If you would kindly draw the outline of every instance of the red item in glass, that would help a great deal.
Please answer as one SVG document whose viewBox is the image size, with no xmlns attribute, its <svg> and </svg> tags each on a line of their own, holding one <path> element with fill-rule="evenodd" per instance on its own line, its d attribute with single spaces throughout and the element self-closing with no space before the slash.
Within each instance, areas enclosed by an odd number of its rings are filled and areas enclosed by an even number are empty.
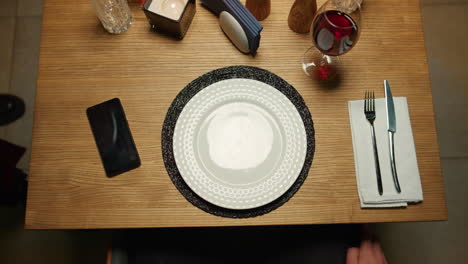
<svg viewBox="0 0 468 264">
<path fill-rule="evenodd" d="M 336 74 L 336 69 L 332 65 L 328 64 L 320 66 L 317 67 L 316 76 L 317 79 L 322 81 L 326 81 L 334 78 Z"/>
<path fill-rule="evenodd" d="M 351 49 L 357 41 L 358 33 L 357 25 L 352 18 L 348 15 L 339 11 L 331 10 L 318 15 L 314 22 L 313 31 L 313 37 L 316 47 L 322 52 L 327 55 L 333 56 L 337 56 L 345 53 Z"/>
</svg>

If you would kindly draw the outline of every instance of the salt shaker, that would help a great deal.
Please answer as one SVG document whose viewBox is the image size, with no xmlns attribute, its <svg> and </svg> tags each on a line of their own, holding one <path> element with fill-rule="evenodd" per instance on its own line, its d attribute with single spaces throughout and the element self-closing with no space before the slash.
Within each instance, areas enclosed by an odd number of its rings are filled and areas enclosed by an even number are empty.
<svg viewBox="0 0 468 264">
<path fill-rule="evenodd" d="M 313 21 L 317 8 L 316 0 L 296 0 L 292 6 L 288 19 L 288 24 L 291 29 L 295 32 L 300 33 L 306 33 L 310 31 L 311 25 Z"/>
<path fill-rule="evenodd" d="M 246 7 L 255 17 L 258 21 L 261 21 L 265 19 L 269 16 L 271 8 L 271 0 L 246 0 Z"/>
</svg>

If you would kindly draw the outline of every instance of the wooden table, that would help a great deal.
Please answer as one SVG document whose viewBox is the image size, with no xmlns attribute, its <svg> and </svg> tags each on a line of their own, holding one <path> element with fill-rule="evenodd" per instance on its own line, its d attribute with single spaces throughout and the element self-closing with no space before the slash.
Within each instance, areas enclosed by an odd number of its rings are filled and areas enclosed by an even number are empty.
<svg viewBox="0 0 468 264">
<path fill-rule="evenodd" d="M 216 17 L 197 3 L 197 13 L 184 41 L 178 41 L 150 32 L 146 19 L 137 6 L 132 6 L 135 21 L 128 32 L 121 35 L 108 35 L 101 27 L 88 0 L 65 1 L 57 0 L 46 0 L 43 19 L 39 74 L 37 89 L 28 199 L 25 228 L 38 229 L 58 229 L 262 225 L 347 223 L 446 220 L 447 216 L 428 71 L 418 0 L 366 0 L 363 10 L 362 34 L 356 47 L 342 58 L 347 62 L 343 81 L 337 89 L 323 89 L 303 74 L 300 65 L 301 56 L 311 43 L 310 36 L 297 34 L 288 29 L 287 19 L 292 0 L 273 1 L 271 15 L 262 23 L 264 27 L 260 48 L 256 57 L 242 55 L 221 32 Z M 220 67 L 243 64 L 260 67 L 276 73 L 294 86 L 301 93 L 312 113 L 316 131 L 316 152 L 308 178 L 297 194 L 288 202 L 277 210 L 262 216 L 249 219 L 230 219 L 213 216 L 191 205 L 176 189 L 167 175 L 162 159 L 160 137 L 163 120 L 171 101 L 184 86 L 202 74 Z M 424 194 L 424 202 L 404 209 L 360 210 L 356 186 L 351 134 L 346 101 L 361 98 L 367 88 L 375 90 L 378 96 L 383 96 L 382 79 L 390 79 L 394 96 L 407 96 Z M 117 96 L 122 100 L 132 132 L 142 160 L 140 168 L 113 178 L 105 176 L 85 112 L 85 108 Z"/>
</svg>

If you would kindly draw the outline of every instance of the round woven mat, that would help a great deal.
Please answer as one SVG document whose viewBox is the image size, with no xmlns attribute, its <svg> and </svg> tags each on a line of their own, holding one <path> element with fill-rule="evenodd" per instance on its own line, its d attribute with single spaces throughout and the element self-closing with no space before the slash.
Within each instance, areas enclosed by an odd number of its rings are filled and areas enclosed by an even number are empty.
<svg viewBox="0 0 468 264">
<path fill-rule="evenodd" d="M 162 154 L 166 169 L 172 181 L 181 194 L 191 203 L 204 211 L 218 216 L 234 218 L 247 218 L 262 215 L 271 211 L 279 207 L 288 201 L 299 189 L 307 177 L 312 162 L 315 149 L 315 143 L 313 122 L 307 106 L 300 95 L 294 87 L 278 76 L 268 71 L 256 67 L 246 66 L 230 66 L 209 72 L 199 77 L 187 85 L 176 97 L 169 108 L 162 129 Z M 251 79 L 263 82 L 275 88 L 281 92 L 294 104 L 300 115 L 304 123 L 307 139 L 307 151 L 305 161 L 302 169 L 298 177 L 292 186 L 281 196 L 275 200 L 263 206 L 251 209 L 243 210 L 234 210 L 220 207 L 206 201 L 191 190 L 184 181 L 176 165 L 173 152 L 173 135 L 177 120 L 184 107 L 195 94 L 214 83 L 224 80 L 238 78 Z"/>
</svg>

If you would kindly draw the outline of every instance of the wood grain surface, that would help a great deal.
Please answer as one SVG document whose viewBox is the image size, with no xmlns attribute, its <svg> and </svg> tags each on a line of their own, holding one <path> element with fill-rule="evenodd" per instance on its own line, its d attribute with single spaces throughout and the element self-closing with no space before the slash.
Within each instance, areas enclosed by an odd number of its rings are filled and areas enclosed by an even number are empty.
<svg viewBox="0 0 468 264">
<path fill-rule="evenodd" d="M 135 20 L 128 32 L 120 35 L 108 35 L 98 22 L 89 0 L 64 1 L 58 0 L 46 0 L 43 18 L 39 73 L 36 99 L 29 187 L 25 227 L 31 229 L 66 229 L 156 227 L 269 225 L 378 222 L 446 220 L 447 214 L 434 118 L 432 99 L 418 0 L 366 0 L 363 7 L 362 33 L 356 47 L 341 58 L 345 64 L 343 79 L 337 88 L 323 88 L 303 74 L 300 64 L 302 54 L 312 43 L 309 35 L 303 35 L 292 32 L 286 23 L 293 0 L 272 0 L 271 15 L 261 23 L 264 27 L 260 48 L 256 57 L 241 54 L 223 34 L 218 25 L 217 18 L 197 3 L 197 14 L 184 40 L 178 41 L 150 32 L 148 23 L 138 6 L 131 6 Z M 312 113 L 316 131 L 316 153 L 308 178 L 297 194 L 287 203 L 278 209 L 263 216 L 247 219 L 230 219 L 213 216 L 191 205 L 176 189 L 167 175 L 161 156 L 160 134 L 166 112 L 173 99 L 184 86 L 202 74 L 217 68 L 231 65 L 249 65 L 264 68 L 284 78 L 301 93 Z M 424 194 L 424 202 L 401 209 L 360 209 L 356 185 L 351 135 L 347 104 L 349 100 L 361 99 L 365 90 L 375 89 L 377 97 L 384 97 L 382 79 L 390 79 L 394 96 L 407 96 Z M 85 112 L 85 108 L 115 97 L 121 98 L 142 162 L 140 168 L 113 178 L 106 178 Z"/>
</svg>

